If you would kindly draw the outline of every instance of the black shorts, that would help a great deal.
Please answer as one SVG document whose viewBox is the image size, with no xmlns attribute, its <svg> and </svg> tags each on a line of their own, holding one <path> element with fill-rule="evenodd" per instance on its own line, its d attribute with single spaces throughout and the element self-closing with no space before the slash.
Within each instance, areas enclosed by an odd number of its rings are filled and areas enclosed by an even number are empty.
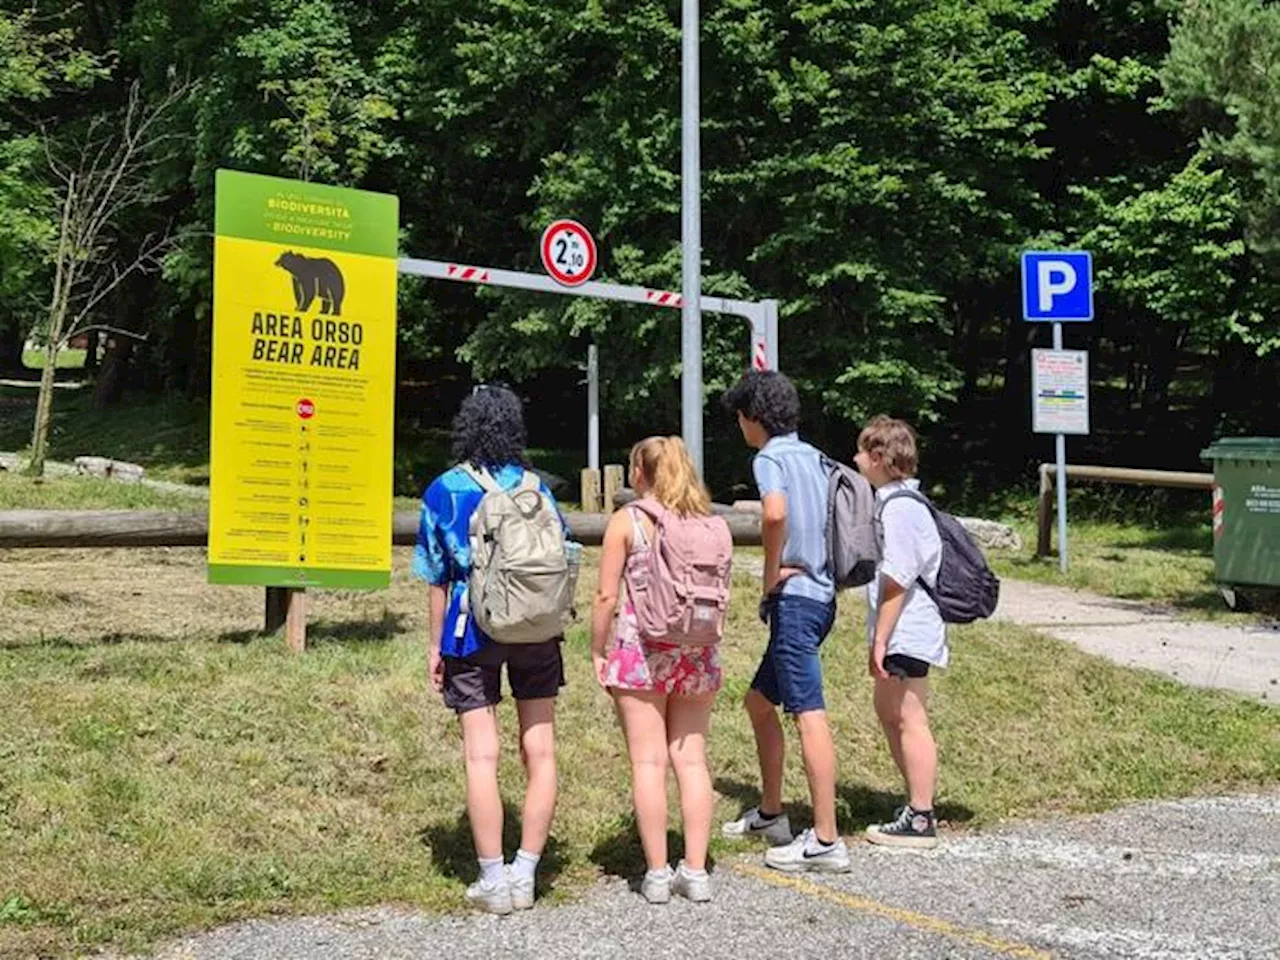
<svg viewBox="0 0 1280 960">
<path fill-rule="evenodd" d="M 896 677 L 900 679 L 918 679 L 928 677 L 930 664 L 926 661 L 900 654 L 891 654 L 884 658 L 883 665 L 886 672 L 892 677 Z"/>
<path fill-rule="evenodd" d="M 503 644 L 491 641 L 466 658 L 444 657 L 444 703 L 458 714 L 495 705 L 501 701 L 501 667 L 506 662 L 509 686 L 516 701 L 555 697 L 565 682 L 560 637 L 535 644 Z"/>
</svg>

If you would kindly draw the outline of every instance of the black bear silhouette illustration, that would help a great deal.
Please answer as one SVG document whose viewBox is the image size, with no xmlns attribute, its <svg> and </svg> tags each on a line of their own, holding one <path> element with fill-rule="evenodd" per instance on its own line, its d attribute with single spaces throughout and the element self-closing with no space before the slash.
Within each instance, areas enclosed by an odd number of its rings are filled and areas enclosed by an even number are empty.
<svg viewBox="0 0 1280 960">
<path fill-rule="evenodd" d="M 341 272 L 334 262 L 326 258 L 312 258 L 289 251 L 280 256 L 275 265 L 284 269 L 291 275 L 297 311 L 307 311 L 318 296 L 320 303 L 320 313 L 340 317 L 345 293 L 345 283 Z"/>
</svg>

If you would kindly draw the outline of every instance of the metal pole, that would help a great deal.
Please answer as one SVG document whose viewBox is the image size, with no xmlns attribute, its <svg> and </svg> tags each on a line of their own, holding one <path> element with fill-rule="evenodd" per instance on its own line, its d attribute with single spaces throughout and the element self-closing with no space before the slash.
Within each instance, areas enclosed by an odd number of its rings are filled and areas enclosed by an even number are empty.
<svg viewBox="0 0 1280 960">
<path fill-rule="evenodd" d="M 699 476 L 703 474 L 703 403 L 700 283 L 701 233 L 700 200 L 700 149 L 698 0 L 682 0 L 682 333 L 681 342 L 682 376 L 681 399 L 683 437 Z"/>
<path fill-rule="evenodd" d="M 777 300 L 770 299 L 763 301 L 766 311 L 766 336 L 768 369 L 777 371 L 779 367 L 778 318 L 779 305 Z"/>
<path fill-rule="evenodd" d="M 1065 435 L 1060 433 L 1055 436 L 1056 451 L 1058 531 L 1060 573 L 1066 574 L 1068 567 L 1067 538 L 1066 473 L 1066 458 Z M 1053 348 L 1057 351 L 1063 350 L 1063 332 L 1061 323 L 1053 323 Z"/>
<path fill-rule="evenodd" d="M 600 470 L 599 437 L 599 382 L 598 347 L 594 343 L 588 346 L 587 370 L 588 402 L 588 465 L 591 470 Z"/>
</svg>

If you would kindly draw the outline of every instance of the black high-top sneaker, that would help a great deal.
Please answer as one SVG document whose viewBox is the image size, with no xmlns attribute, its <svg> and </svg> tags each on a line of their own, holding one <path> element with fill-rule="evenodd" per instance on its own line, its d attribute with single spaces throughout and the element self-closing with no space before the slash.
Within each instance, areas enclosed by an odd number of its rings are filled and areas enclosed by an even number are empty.
<svg viewBox="0 0 1280 960">
<path fill-rule="evenodd" d="M 933 811 L 916 811 L 909 804 L 900 810 L 895 820 L 891 822 L 867 827 L 866 834 L 869 842 L 880 845 L 919 849 L 927 849 L 935 847 L 938 842 L 935 816 Z"/>
</svg>

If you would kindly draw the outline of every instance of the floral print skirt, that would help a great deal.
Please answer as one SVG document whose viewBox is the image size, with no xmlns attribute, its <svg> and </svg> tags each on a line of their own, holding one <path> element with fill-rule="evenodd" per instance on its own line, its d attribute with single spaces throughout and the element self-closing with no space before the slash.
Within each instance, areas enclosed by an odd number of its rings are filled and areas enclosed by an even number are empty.
<svg viewBox="0 0 1280 960">
<path fill-rule="evenodd" d="M 622 690 L 655 692 L 669 695 L 690 696 L 717 692 L 722 685 L 722 676 L 717 646 L 646 643 L 640 638 L 634 606 L 628 597 L 616 621 L 613 647 L 607 656 L 605 686 Z"/>
</svg>

